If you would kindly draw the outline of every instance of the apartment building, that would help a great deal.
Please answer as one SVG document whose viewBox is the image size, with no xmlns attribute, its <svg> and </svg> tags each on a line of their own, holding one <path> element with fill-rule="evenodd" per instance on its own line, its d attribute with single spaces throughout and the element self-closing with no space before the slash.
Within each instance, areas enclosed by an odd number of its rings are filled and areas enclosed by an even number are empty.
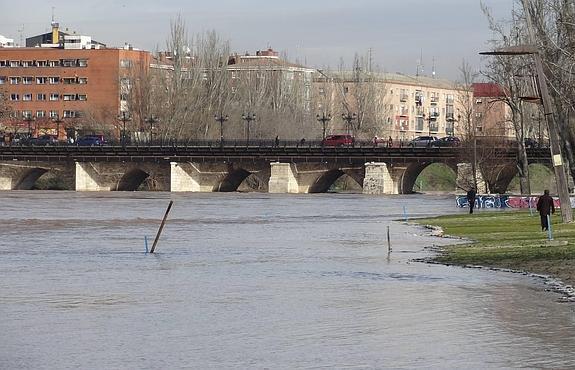
<svg viewBox="0 0 575 370">
<path fill-rule="evenodd" d="M 377 122 L 377 126 L 372 126 L 372 134 L 385 137 L 391 136 L 394 140 L 407 141 L 417 136 L 430 135 L 437 136 L 460 135 L 459 115 L 462 109 L 459 97 L 464 91 L 459 88 L 451 81 L 422 76 L 410 76 L 394 73 L 371 73 L 360 76 L 353 72 L 328 74 L 321 72 L 314 80 L 314 91 L 318 96 L 316 109 L 320 112 L 331 110 L 330 114 L 336 117 L 342 114 L 354 114 L 357 121 L 362 109 L 371 111 L 373 115 L 367 115 L 363 119 Z M 343 123 L 334 130 L 344 130 Z M 331 98 L 321 99 L 327 95 Z"/>
<path fill-rule="evenodd" d="M 492 83 L 473 83 L 473 112 L 474 128 L 477 135 L 482 136 L 489 136 L 515 139 L 515 132 L 511 119 L 511 110 L 508 105 L 504 102 L 505 93 L 499 85 Z"/>
<path fill-rule="evenodd" d="M 60 35 L 55 23 L 50 38 L 45 35 L 34 36 L 30 39 L 46 41 L 34 47 L 22 47 L 0 48 L 0 90 L 6 95 L 11 111 L 10 117 L 3 117 L 0 123 L 7 131 L 25 133 L 29 131 L 34 136 L 45 133 L 56 134 L 62 141 L 69 134 L 83 128 L 86 122 L 100 122 L 103 126 L 118 127 L 117 118 L 121 111 L 126 109 L 127 90 L 130 85 L 130 69 L 136 65 L 149 66 L 151 57 L 150 53 L 129 48 L 107 48 L 102 43 L 92 42 L 91 37 L 76 35 Z M 59 40 L 55 44 L 52 40 Z"/>
</svg>

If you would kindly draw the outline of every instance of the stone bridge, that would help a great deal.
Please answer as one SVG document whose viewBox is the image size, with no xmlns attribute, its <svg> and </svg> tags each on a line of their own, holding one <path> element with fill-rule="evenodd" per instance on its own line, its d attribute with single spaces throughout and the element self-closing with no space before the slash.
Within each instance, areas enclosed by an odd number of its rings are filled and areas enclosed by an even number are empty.
<svg viewBox="0 0 575 370">
<path fill-rule="evenodd" d="M 275 193 L 325 193 L 335 181 L 343 175 L 348 175 L 368 194 L 404 194 L 413 192 L 415 181 L 423 169 L 434 163 L 441 163 L 451 168 L 456 174 L 459 188 L 468 188 L 472 176 L 470 163 L 462 162 L 461 148 L 389 148 L 367 147 L 356 148 L 250 147 L 245 148 L 227 147 L 67 147 L 0 147 L 0 190 L 21 190 L 34 188 L 39 179 L 47 176 L 56 180 L 61 188 L 79 191 L 134 191 L 140 189 L 156 191 L 189 192 L 227 192 L 239 190 L 248 190 Z M 488 174 L 482 169 L 477 176 L 485 181 L 492 192 L 504 192 L 517 171 L 513 152 L 506 149 L 504 160 L 496 165 L 492 165 Z M 549 150 L 530 151 L 530 161 L 550 165 Z"/>
</svg>

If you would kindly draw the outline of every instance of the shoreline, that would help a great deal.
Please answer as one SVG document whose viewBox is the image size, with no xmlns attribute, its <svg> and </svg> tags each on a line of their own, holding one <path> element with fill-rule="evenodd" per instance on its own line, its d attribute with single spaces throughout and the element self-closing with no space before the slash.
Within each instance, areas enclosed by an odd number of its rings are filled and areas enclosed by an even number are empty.
<svg viewBox="0 0 575 370">
<path fill-rule="evenodd" d="M 544 290 L 560 295 L 558 302 L 565 303 L 575 303 L 575 287 L 565 282 L 562 276 L 553 274 L 549 271 L 535 272 L 524 269 L 518 266 L 516 268 L 491 265 L 456 263 L 450 263 L 441 261 L 441 257 L 445 254 L 449 248 L 458 247 L 465 245 L 474 245 L 479 242 L 468 238 L 452 235 L 447 235 L 441 226 L 429 224 L 424 224 L 416 222 L 411 222 L 410 224 L 421 228 L 428 231 L 430 236 L 445 239 L 455 240 L 465 242 L 463 245 L 454 244 L 449 244 L 440 246 L 435 245 L 424 248 L 433 252 L 433 256 L 414 260 L 421 262 L 433 264 L 438 264 L 446 266 L 453 266 L 468 269 L 479 269 L 483 270 L 519 274 L 532 278 L 541 280 L 544 286 L 549 287 Z"/>
</svg>

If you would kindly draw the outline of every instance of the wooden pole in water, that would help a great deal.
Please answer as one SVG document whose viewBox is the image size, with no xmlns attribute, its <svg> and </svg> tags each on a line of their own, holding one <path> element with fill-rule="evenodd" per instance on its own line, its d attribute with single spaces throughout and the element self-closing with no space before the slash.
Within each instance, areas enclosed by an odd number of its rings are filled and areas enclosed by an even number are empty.
<svg viewBox="0 0 575 370">
<path fill-rule="evenodd" d="M 149 253 L 154 253 L 155 249 L 156 246 L 164 226 L 168 215 L 172 206 L 173 202 L 173 200 L 170 200 L 170 202 L 168 206 L 162 221 L 151 249 Z"/>
<path fill-rule="evenodd" d="M 391 227 L 387 226 L 387 237 L 388 249 L 389 253 L 391 251 L 390 234 L 390 228 Z"/>
</svg>

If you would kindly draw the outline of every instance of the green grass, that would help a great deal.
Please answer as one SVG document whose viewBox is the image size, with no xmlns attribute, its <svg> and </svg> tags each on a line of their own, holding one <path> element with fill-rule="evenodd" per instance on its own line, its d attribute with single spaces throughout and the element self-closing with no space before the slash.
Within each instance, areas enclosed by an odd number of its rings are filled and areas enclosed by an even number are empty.
<svg viewBox="0 0 575 370">
<path fill-rule="evenodd" d="M 560 213 L 552 216 L 554 243 L 547 243 L 547 233 L 540 231 L 539 217 L 536 213 L 532 216 L 526 211 L 509 211 L 505 212 L 488 212 L 471 215 L 453 215 L 434 218 L 416 220 L 421 224 L 429 224 L 442 227 L 446 235 L 457 236 L 472 239 L 475 243 L 447 247 L 437 259 L 438 262 L 464 265 L 469 264 L 489 266 L 501 266 L 513 268 L 523 268 L 525 263 L 531 264 L 538 261 L 544 263 L 561 260 L 575 260 L 575 224 L 561 224 Z"/>
</svg>

